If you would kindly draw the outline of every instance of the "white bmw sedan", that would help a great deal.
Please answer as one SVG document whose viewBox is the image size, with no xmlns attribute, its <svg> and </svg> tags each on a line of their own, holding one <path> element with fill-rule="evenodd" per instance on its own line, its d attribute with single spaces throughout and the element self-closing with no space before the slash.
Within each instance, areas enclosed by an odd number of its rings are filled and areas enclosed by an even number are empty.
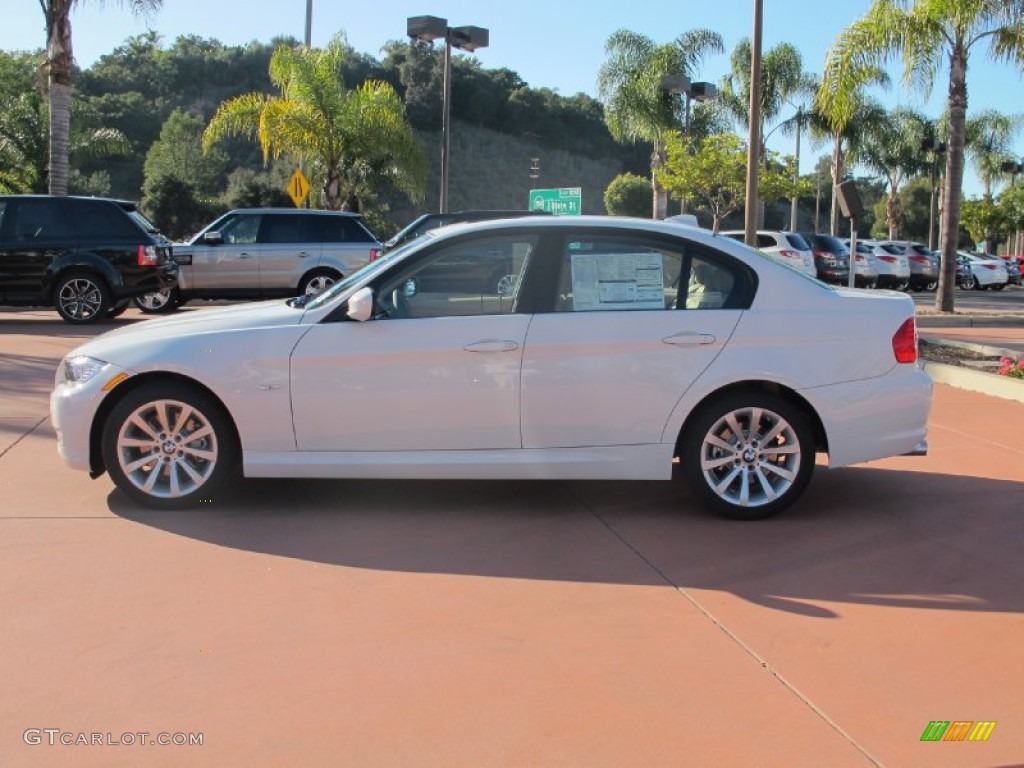
<svg viewBox="0 0 1024 768">
<path fill-rule="evenodd" d="M 596 217 L 538 217 L 452 226 L 423 235 L 316 296 L 198 311 L 115 330 L 78 347 L 61 362 L 50 404 L 61 456 L 68 465 L 96 476 L 106 471 L 125 495 L 152 508 L 184 508 L 210 498 L 231 476 L 295 478 L 671 479 L 674 464 L 706 506 L 739 520 L 768 517 L 793 503 L 806 489 L 820 451 L 832 467 L 923 451 L 933 385 L 918 365 L 914 305 L 906 295 L 829 287 L 722 236 L 655 221 Z"/>
</svg>

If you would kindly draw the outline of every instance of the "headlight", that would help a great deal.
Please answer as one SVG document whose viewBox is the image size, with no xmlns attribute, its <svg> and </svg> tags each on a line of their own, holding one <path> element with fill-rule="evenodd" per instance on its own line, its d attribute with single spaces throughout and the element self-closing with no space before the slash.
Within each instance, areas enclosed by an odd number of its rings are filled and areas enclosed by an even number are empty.
<svg viewBox="0 0 1024 768">
<path fill-rule="evenodd" d="M 64 359 L 63 365 L 65 383 L 81 384 L 90 380 L 108 366 L 106 362 L 86 356 L 77 356 Z"/>
</svg>

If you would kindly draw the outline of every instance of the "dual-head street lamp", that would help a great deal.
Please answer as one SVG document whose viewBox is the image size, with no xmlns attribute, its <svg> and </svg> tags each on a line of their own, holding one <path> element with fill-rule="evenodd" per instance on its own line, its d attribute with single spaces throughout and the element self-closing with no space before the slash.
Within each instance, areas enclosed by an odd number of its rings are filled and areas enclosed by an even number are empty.
<svg viewBox="0 0 1024 768">
<path fill-rule="evenodd" d="M 448 188 L 450 157 L 451 58 L 451 47 L 471 52 L 489 45 L 489 31 L 485 28 L 471 26 L 449 27 L 446 19 L 432 16 L 407 17 L 407 33 L 410 38 L 430 43 L 437 39 L 445 39 L 443 102 L 440 213 L 448 212 Z"/>
<path fill-rule="evenodd" d="M 680 94 L 684 96 L 685 102 L 684 133 L 688 133 L 689 125 L 691 100 L 702 102 L 716 97 L 718 92 L 714 84 L 707 82 L 698 82 L 692 83 L 687 75 L 679 74 L 669 74 L 663 76 L 661 80 L 661 90 L 671 94 Z"/>
</svg>

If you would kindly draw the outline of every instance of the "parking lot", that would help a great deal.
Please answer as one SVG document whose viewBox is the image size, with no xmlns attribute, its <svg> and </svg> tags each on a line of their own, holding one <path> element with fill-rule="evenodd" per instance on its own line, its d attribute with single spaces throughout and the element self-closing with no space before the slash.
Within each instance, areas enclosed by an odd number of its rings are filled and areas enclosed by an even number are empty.
<svg viewBox="0 0 1024 768">
<path fill-rule="evenodd" d="M 142 318 L 136 311 L 92 329 L 69 327 L 45 309 L 0 314 L 0 666 L 0 766 L 228 765 L 477 766 L 1020 766 L 1024 748 L 1024 590 L 1024 405 L 938 385 L 930 426 L 930 454 L 817 473 L 804 499 L 776 520 L 732 523 L 704 513 L 680 483 L 606 482 L 247 481 L 207 510 L 159 513 L 131 505 L 104 476 L 94 481 L 61 465 L 47 416 L 47 399 L 59 358 L 84 337 Z M 986 742 L 922 742 L 922 735 L 933 721 L 996 722 Z"/>
</svg>

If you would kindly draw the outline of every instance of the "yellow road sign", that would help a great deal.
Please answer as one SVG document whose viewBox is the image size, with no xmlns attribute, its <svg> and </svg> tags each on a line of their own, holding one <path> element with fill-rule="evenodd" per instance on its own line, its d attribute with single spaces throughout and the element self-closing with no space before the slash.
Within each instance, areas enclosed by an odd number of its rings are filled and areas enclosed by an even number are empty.
<svg viewBox="0 0 1024 768">
<path fill-rule="evenodd" d="M 287 192 L 293 201 L 296 207 L 301 207 L 310 191 L 310 186 L 301 169 L 296 169 L 287 186 Z"/>
</svg>

